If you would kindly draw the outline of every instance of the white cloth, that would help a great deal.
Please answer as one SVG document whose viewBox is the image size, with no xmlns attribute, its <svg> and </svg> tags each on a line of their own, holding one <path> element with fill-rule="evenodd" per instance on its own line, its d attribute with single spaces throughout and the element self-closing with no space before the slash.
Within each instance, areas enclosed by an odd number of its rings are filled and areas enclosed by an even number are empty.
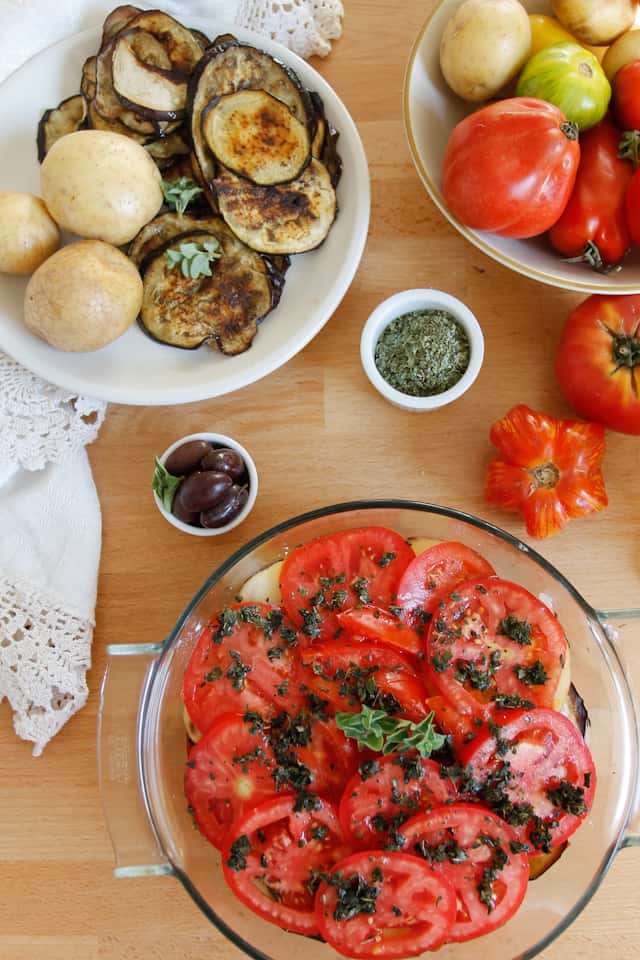
<svg viewBox="0 0 640 960">
<path fill-rule="evenodd" d="M 236 23 L 266 35 L 290 48 L 305 59 L 315 55 L 326 56 L 331 50 L 331 41 L 341 37 L 344 9 L 341 0 L 239 0 Z"/>
</svg>

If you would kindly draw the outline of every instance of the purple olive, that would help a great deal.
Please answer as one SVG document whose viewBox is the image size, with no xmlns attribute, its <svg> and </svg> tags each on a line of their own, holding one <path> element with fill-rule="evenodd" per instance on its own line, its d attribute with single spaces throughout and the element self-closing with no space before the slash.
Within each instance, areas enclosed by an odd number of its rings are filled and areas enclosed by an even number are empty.
<svg viewBox="0 0 640 960">
<path fill-rule="evenodd" d="M 181 496 L 182 483 L 173 499 L 172 509 L 171 512 L 176 518 L 184 523 L 194 526 L 200 526 L 199 512 L 187 510 L 182 503 Z"/>
<path fill-rule="evenodd" d="M 217 471 L 198 471 L 187 476 L 181 484 L 179 490 L 181 504 L 185 510 L 195 512 L 206 511 L 218 504 L 223 497 L 228 491 L 232 484 L 231 478 L 228 474 Z"/>
<path fill-rule="evenodd" d="M 245 464 L 243 458 L 234 450 L 227 448 L 220 448 L 218 449 L 212 449 L 201 459 L 201 468 L 204 470 L 213 470 L 227 473 L 231 476 L 233 480 L 238 480 L 245 472 Z"/>
<path fill-rule="evenodd" d="M 182 444 L 173 451 L 166 460 L 164 464 L 167 471 L 174 476 L 184 476 L 198 469 L 201 461 L 212 449 L 210 444 L 203 440 L 191 440 Z"/>
<path fill-rule="evenodd" d="M 220 501 L 213 507 L 201 513 L 200 520 L 202 527 L 209 528 L 218 528 L 227 525 L 239 514 L 246 504 L 248 499 L 248 491 L 245 486 L 241 487 L 234 483 L 226 492 Z"/>
</svg>

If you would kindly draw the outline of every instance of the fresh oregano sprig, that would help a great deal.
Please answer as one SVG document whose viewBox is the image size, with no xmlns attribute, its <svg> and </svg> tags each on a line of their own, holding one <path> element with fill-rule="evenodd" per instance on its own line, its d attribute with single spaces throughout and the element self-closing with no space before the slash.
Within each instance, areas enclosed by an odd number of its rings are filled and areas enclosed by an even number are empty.
<svg viewBox="0 0 640 960">
<path fill-rule="evenodd" d="M 178 487 L 184 478 L 175 476 L 169 473 L 160 461 L 156 455 L 155 459 L 155 468 L 152 480 L 152 488 L 160 500 L 166 511 L 171 512 L 174 497 Z"/>
<path fill-rule="evenodd" d="M 166 253 L 169 268 L 174 269 L 177 265 L 181 266 L 182 273 L 185 278 L 196 279 L 200 276 L 212 276 L 210 263 L 222 257 L 222 251 L 219 243 L 215 237 L 210 237 L 201 244 L 194 241 L 182 243 L 176 248 L 169 248 Z"/>
<path fill-rule="evenodd" d="M 202 188 L 193 180 L 187 177 L 181 177 L 174 181 L 161 181 L 161 187 L 165 202 L 172 209 L 176 211 L 179 215 L 183 215 L 187 207 L 193 198 L 199 194 L 203 193 Z"/>
<path fill-rule="evenodd" d="M 360 748 L 367 748 L 385 755 L 396 752 L 415 750 L 425 759 L 444 744 L 446 737 L 435 730 L 433 710 L 422 721 L 415 723 L 411 721 L 389 716 L 384 710 L 377 710 L 364 705 L 359 713 L 337 713 L 335 717 L 337 726 L 350 738 L 355 739 Z"/>
</svg>

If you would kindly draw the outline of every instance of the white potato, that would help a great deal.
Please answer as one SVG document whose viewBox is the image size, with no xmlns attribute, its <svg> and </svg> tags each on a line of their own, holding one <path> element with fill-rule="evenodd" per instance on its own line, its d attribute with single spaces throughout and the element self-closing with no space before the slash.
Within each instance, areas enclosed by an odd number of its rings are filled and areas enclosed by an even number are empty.
<svg viewBox="0 0 640 960">
<path fill-rule="evenodd" d="M 552 0 L 552 6 L 555 16 L 570 33 L 582 42 L 595 45 L 608 45 L 626 31 L 630 30 L 634 22 L 637 9 L 637 0 Z"/>
<path fill-rule="evenodd" d="M 83 130 L 66 135 L 52 145 L 41 166 L 41 194 L 52 216 L 62 227 L 83 237 L 100 239 L 118 246 L 128 242 L 155 216 L 163 202 L 160 172 L 144 148 L 126 136 L 101 130 Z"/>
<path fill-rule="evenodd" d="M 463 99 L 473 102 L 483 101 L 495 95 L 517 74 L 529 56 L 531 45 L 530 23 L 526 10 L 518 0 L 465 0 L 448 21 L 440 44 L 440 65 L 447 84 Z"/>
<path fill-rule="evenodd" d="M 133 324 L 141 307 L 143 290 L 141 278 L 135 266 L 121 251 L 103 241 L 85 240 L 65 246 L 43 263 L 31 277 L 25 293 L 24 316 L 26 325 L 32 332 L 58 349 L 71 352 L 93 351 L 113 341 Z"/>
<path fill-rule="evenodd" d="M 0 272 L 12 274 L 31 274 L 52 254 L 57 250 L 60 244 L 60 232 L 42 200 L 34 195 L 25 193 L 0 192 Z"/>
</svg>

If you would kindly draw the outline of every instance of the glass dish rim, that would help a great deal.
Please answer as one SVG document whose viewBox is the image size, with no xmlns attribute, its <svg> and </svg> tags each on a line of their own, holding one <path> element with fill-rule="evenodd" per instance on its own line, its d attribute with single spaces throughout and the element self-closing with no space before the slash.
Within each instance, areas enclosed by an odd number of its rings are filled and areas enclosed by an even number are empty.
<svg viewBox="0 0 640 960">
<path fill-rule="evenodd" d="M 157 842 L 173 873 L 208 920 L 238 948 L 255 960 L 274 960 L 248 942 L 217 915 L 181 868 L 174 863 L 162 841 L 153 816 L 143 769 L 143 739 L 149 699 L 158 672 L 167 654 L 192 612 L 213 586 L 241 560 L 261 545 L 296 526 L 329 516 L 365 510 L 382 509 L 414 510 L 421 513 L 434 514 L 462 521 L 494 536 L 529 556 L 567 590 L 585 614 L 598 628 L 597 640 L 602 656 L 614 662 L 631 714 L 631 731 L 637 748 L 640 743 L 640 724 L 627 672 L 614 644 L 605 631 L 597 611 L 553 564 L 522 540 L 488 521 L 457 509 L 427 502 L 394 498 L 345 501 L 313 509 L 279 522 L 256 536 L 233 552 L 229 557 L 216 567 L 189 602 L 160 646 L 160 652 L 147 679 L 139 708 L 138 737 L 138 761 L 139 781 L 147 814 Z M 623 845 L 626 830 L 633 815 L 633 800 L 637 790 L 639 773 L 638 750 L 636 752 L 635 774 L 627 802 L 626 816 L 616 840 L 604 853 L 600 867 L 587 888 L 574 906 L 548 934 L 531 948 L 511 960 L 531 960 L 560 936 L 573 922 L 591 900 L 607 873 L 618 851 Z"/>
</svg>

